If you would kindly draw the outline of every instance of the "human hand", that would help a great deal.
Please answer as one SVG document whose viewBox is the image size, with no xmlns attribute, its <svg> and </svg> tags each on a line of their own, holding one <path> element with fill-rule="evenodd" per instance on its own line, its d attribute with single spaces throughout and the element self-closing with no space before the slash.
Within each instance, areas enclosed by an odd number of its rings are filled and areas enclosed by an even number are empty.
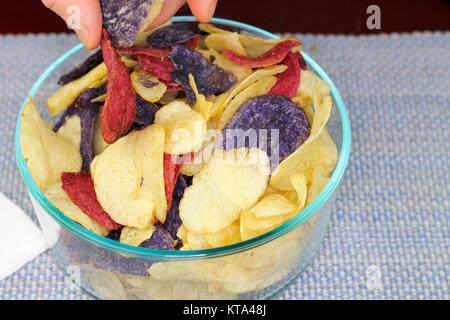
<svg viewBox="0 0 450 320">
<path fill-rule="evenodd" d="M 82 43 L 90 50 L 97 48 L 100 43 L 102 32 L 102 15 L 99 0 L 42 0 L 43 4 L 60 16 L 66 23 L 73 13 L 70 8 L 78 7 L 80 14 L 80 24 L 74 30 Z M 187 2 L 193 15 L 201 22 L 208 22 L 212 17 L 216 8 L 217 0 L 187 0 Z M 160 13 L 150 25 L 145 30 L 149 30 L 156 27 L 169 20 L 184 4 L 186 0 L 166 0 Z"/>
</svg>

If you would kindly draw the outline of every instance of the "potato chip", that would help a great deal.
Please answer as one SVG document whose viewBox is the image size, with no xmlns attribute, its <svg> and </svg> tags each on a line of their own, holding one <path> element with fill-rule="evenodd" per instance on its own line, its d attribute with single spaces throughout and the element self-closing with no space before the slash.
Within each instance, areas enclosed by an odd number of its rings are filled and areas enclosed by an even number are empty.
<svg viewBox="0 0 450 320">
<path fill-rule="evenodd" d="M 91 54 L 88 58 L 78 65 L 73 69 L 67 73 L 61 76 L 58 81 L 58 84 L 64 85 L 70 82 L 79 78 L 87 73 L 91 70 L 98 65 L 103 62 L 103 58 L 101 50 L 97 50 L 95 53 Z"/>
<path fill-rule="evenodd" d="M 198 28 L 202 31 L 212 34 L 214 33 L 221 34 L 228 34 L 232 32 L 224 29 L 222 29 L 217 27 L 212 24 L 208 23 L 199 23 L 198 26 Z"/>
<path fill-rule="evenodd" d="M 173 101 L 158 110 L 155 116 L 155 122 L 163 125 L 166 129 L 166 136 L 164 150 L 165 153 L 177 155 L 187 153 L 198 151 L 202 145 L 202 142 L 206 132 L 206 123 L 201 114 L 195 111 L 187 104 L 181 101 Z"/>
<path fill-rule="evenodd" d="M 287 55 L 294 48 L 299 46 L 299 42 L 292 40 L 287 40 L 282 42 L 277 43 L 273 48 L 259 56 L 254 58 L 249 58 L 245 56 L 235 53 L 229 50 L 226 50 L 222 52 L 223 55 L 239 65 L 244 66 L 250 68 L 259 68 L 271 66 L 280 63 Z"/>
<path fill-rule="evenodd" d="M 155 228 L 152 226 L 142 229 L 140 229 L 132 227 L 124 227 L 121 232 L 119 241 L 122 243 L 133 246 L 139 246 L 141 243 L 150 238 L 154 230 L 154 229 Z"/>
<path fill-rule="evenodd" d="M 166 91 L 167 86 L 157 80 L 159 79 L 152 76 L 144 70 L 137 71 L 133 71 L 131 74 L 131 79 L 133 87 L 140 96 L 147 101 L 152 102 L 157 102 L 162 96 Z"/>
<path fill-rule="evenodd" d="M 208 35 L 205 39 L 205 44 L 208 48 L 213 49 L 219 52 L 222 52 L 227 50 L 242 56 L 247 56 L 246 52 L 239 40 L 239 34 L 235 32 L 224 34 L 215 33 Z"/>
<path fill-rule="evenodd" d="M 180 203 L 180 217 L 185 227 L 190 231 L 198 233 L 214 233 L 230 225 L 239 217 L 240 211 L 251 207 L 264 192 L 270 170 L 270 164 L 266 153 L 256 148 L 250 149 L 243 148 L 222 152 L 216 150 L 210 162 L 194 177 L 192 185 L 185 190 L 184 196 Z"/>
<path fill-rule="evenodd" d="M 67 217 L 72 220 L 80 224 L 87 229 L 93 232 L 102 236 L 106 236 L 110 230 L 101 225 L 97 222 L 91 218 L 78 208 L 72 201 L 67 194 L 62 188 L 62 182 L 57 182 L 49 187 L 44 194 L 47 199 L 59 210 Z"/>
<path fill-rule="evenodd" d="M 103 209 L 97 200 L 93 182 L 89 173 L 83 172 L 64 172 L 61 174 L 62 188 L 68 195 L 75 205 L 80 208 L 83 212 L 106 228 L 116 230 L 120 228 L 121 226 L 111 219 L 111 218 Z"/>
<path fill-rule="evenodd" d="M 233 73 L 236 77 L 238 82 L 253 73 L 251 68 L 244 67 L 237 64 L 227 58 L 215 50 L 211 48 L 207 50 L 198 50 L 202 55 L 213 63 L 217 65 L 221 68 L 225 70 Z"/>
<path fill-rule="evenodd" d="M 107 69 L 105 63 L 103 62 L 81 77 L 75 80 L 70 82 L 57 90 L 48 98 L 47 103 L 50 113 L 53 116 L 61 113 L 70 105 L 74 102 L 77 97 L 86 89 L 92 87 L 99 87 L 105 84 L 104 82 L 107 78 Z M 136 61 L 123 56 L 121 58 L 127 67 L 132 67 L 136 65 Z"/>
<path fill-rule="evenodd" d="M 195 33 L 188 29 L 188 25 L 185 23 L 178 23 L 165 26 L 156 30 L 147 38 L 147 42 L 153 47 L 158 48 L 170 48 L 176 45 L 184 43 L 195 37 Z"/>
<path fill-rule="evenodd" d="M 248 35 L 240 34 L 239 39 L 245 50 L 248 58 L 254 58 L 258 57 L 271 50 L 280 43 L 288 41 L 294 41 L 298 43 L 298 46 L 294 47 L 291 51 L 293 52 L 297 52 L 301 50 L 301 46 L 302 44 L 300 40 L 293 36 L 289 36 L 284 38 L 278 39 L 265 39 L 254 37 Z"/>
<path fill-rule="evenodd" d="M 252 73 L 245 78 L 238 82 L 232 87 L 227 91 L 217 97 L 216 101 L 214 102 L 214 106 L 212 111 L 211 116 L 217 119 L 221 116 L 219 115 L 228 104 L 239 92 L 248 87 L 257 81 L 268 76 L 272 76 L 279 73 L 284 71 L 288 68 L 283 65 L 277 65 L 279 66 L 274 66 L 257 70 Z"/>
<path fill-rule="evenodd" d="M 79 148 L 80 148 L 81 138 L 81 121 L 79 116 L 72 116 L 57 130 L 57 134 L 62 137 L 67 139 L 73 143 L 73 144 Z"/>
<path fill-rule="evenodd" d="M 276 75 L 278 80 L 274 86 L 269 93 L 274 94 L 283 95 L 290 98 L 294 97 L 298 89 L 301 80 L 300 77 L 300 65 L 298 60 L 295 54 L 290 51 L 281 63 L 282 64 L 288 67 L 286 71 L 282 73 Z"/>
<path fill-rule="evenodd" d="M 196 98 L 195 103 L 192 107 L 193 110 L 199 112 L 202 116 L 205 121 L 208 121 L 210 116 L 211 111 L 213 107 L 213 101 L 208 101 L 205 96 L 199 93 L 196 85 L 195 80 L 192 74 L 189 74 L 189 82 L 192 89 Z"/>
<path fill-rule="evenodd" d="M 174 240 L 168 231 L 164 229 L 161 225 L 162 224 L 157 224 L 154 226 L 154 230 L 150 238 L 144 241 L 139 245 L 140 247 L 153 249 L 160 250 L 173 250 L 174 248 Z"/>
<path fill-rule="evenodd" d="M 121 138 L 104 150 L 100 155 L 96 156 L 91 165 L 91 172 L 98 200 L 106 212 L 117 222 L 123 225 L 144 229 L 152 225 L 155 216 L 164 223 L 167 209 L 165 196 L 163 170 L 163 157 L 165 130 L 162 125 L 154 124 L 142 130 L 133 132 Z"/>
<path fill-rule="evenodd" d="M 225 107 L 219 118 L 217 125 L 217 129 L 222 130 L 232 118 L 238 109 L 246 102 L 253 98 L 263 95 L 267 94 L 275 84 L 277 82 L 277 78 L 274 76 L 266 76 L 247 87 L 236 95 Z"/>
<path fill-rule="evenodd" d="M 232 73 L 224 70 L 216 65 L 211 63 L 199 52 L 194 49 L 181 45 L 176 45 L 172 50 L 168 57 L 172 60 L 175 68 L 170 74 L 177 83 L 183 88 L 186 93 L 188 100 L 191 104 L 195 102 L 195 96 L 189 83 L 189 74 L 193 75 L 195 79 L 198 91 L 200 93 L 208 97 L 215 94 L 226 91 L 236 83 L 236 78 Z"/>
<path fill-rule="evenodd" d="M 298 171 L 298 166 L 302 159 L 309 144 L 319 136 L 324 129 L 330 115 L 332 105 L 332 101 L 330 96 L 321 97 L 319 91 L 319 85 L 317 84 L 314 90 L 314 104 L 315 112 L 310 135 L 306 141 L 293 153 L 280 163 L 276 170 L 273 173 L 270 180 L 270 184 L 277 189 L 286 191 L 293 190 L 288 178 L 294 173 Z"/>
<path fill-rule="evenodd" d="M 306 202 L 309 204 L 317 197 L 324 188 L 328 182 L 329 180 L 329 171 L 326 169 L 322 167 L 318 166 L 319 167 L 315 167 L 313 171 L 312 182 L 309 189 Z"/>
<path fill-rule="evenodd" d="M 191 250 L 200 250 L 207 249 L 211 248 L 207 240 L 206 234 L 198 233 L 193 232 L 188 230 L 186 234 L 186 241 L 185 245 L 190 248 L 188 249 Z"/>
<path fill-rule="evenodd" d="M 317 84 L 319 88 L 319 96 L 324 97 L 330 94 L 331 87 L 323 80 L 314 73 L 308 70 L 303 70 L 303 68 L 300 72 L 300 84 L 298 88 L 295 97 L 292 99 L 299 102 L 301 106 L 305 106 L 309 104 L 313 103 L 313 98 L 315 85 Z"/>
<path fill-rule="evenodd" d="M 100 109 L 95 121 L 94 127 L 93 144 L 94 154 L 95 156 L 101 154 L 104 150 L 109 144 L 103 139 L 101 128 L 101 116 L 103 108 L 103 105 Z"/>
<path fill-rule="evenodd" d="M 128 69 L 121 59 L 120 56 L 114 48 L 106 30 L 103 28 L 103 36 L 101 42 L 101 46 L 105 63 L 107 67 L 108 80 L 107 85 L 107 96 L 104 105 L 102 115 L 102 133 L 104 140 L 110 144 L 128 132 L 134 121 L 136 113 L 136 105 L 135 94 Z"/>
<path fill-rule="evenodd" d="M 210 233 L 206 234 L 206 240 L 209 245 L 213 248 L 230 245 L 242 241 L 240 234 L 240 224 L 238 220 L 230 225 L 219 231 L 215 233 Z"/>
<path fill-rule="evenodd" d="M 217 147 L 227 149 L 245 147 L 249 148 L 256 147 L 265 151 L 268 155 L 271 161 L 271 171 L 275 170 L 279 163 L 292 153 L 300 146 L 304 143 L 310 134 L 310 126 L 304 111 L 286 96 L 266 94 L 268 95 L 259 95 L 243 103 L 228 122 L 224 128 L 217 142 Z M 246 90 L 251 90 L 257 83 L 243 91 L 230 103 L 221 115 L 224 117 L 232 104 L 240 102 L 239 95 L 243 94 Z M 259 93 L 257 89 L 253 91 Z"/>
<path fill-rule="evenodd" d="M 137 34 L 138 36 L 145 31 L 145 30 L 154 20 L 161 12 L 163 8 L 164 2 L 164 0 L 152 0 L 152 2 L 145 18 Z"/>
<path fill-rule="evenodd" d="M 173 23 L 170 20 L 150 30 L 146 31 L 145 30 L 147 26 L 146 26 L 139 31 L 137 36 L 133 44 L 133 46 L 148 46 L 147 40 L 148 36 L 160 28 L 161 28 L 169 25 Z M 157 2 L 161 2 L 161 3 L 165 0 L 157 0 L 152 3 L 157 6 Z M 149 13 L 152 14 L 152 11 Z"/>
<path fill-rule="evenodd" d="M 289 200 L 281 194 L 268 194 L 261 199 L 256 205 L 252 207 L 249 211 L 252 214 L 257 218 L 264 218 L 276 216 L 282 216 L 291 213 L 296 210 L 296 205 Z"/>
<path fill-rule="evenodd" d="M 62 172 L 77 172 L 81 170 L 82 161 L 79 149 L 76 145 L 69 140 L 52 131 L 52 130 L 41 117 L 35 105 L 31 100 L 24 108 L 21 118 L 21 128 L 20 137 L 21 151 L 33 179 L 43 193 L 48 187 L 56 182 L 60 181 Z"/>
<path fill-rule="evenodd" d="M 157 15 L 162 8 L 163 1 L 151 0 L 143 0 L 136 2 L 131 2 L 127 0 L 101 0 L 100 2 L 103 20 L 103 25 L 110 35 L 116 45 L 124 47 L 131 46 L 134 42 L 139 31 L 143 31 Z"/>
</svg>

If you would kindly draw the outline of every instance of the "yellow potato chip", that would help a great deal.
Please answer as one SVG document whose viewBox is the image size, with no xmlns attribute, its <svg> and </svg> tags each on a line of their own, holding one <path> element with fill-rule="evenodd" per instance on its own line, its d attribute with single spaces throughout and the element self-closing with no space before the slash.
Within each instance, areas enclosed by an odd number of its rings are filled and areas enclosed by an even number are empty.
<svg viewBox="0 0 450 320">
<path fill-rule="evenodd" d="M 78 148 L 80 148 L 81 140 L 81 121 L 80 117 L 75 115 L 66 120 L 66 122 L 58 129 L 57 134 L 62 137 L 67 139 L 73 143 Z"/>
<path fill-rule="evenodd" d="M 267 154 L 262 150 L 255 148 L 249 149 L 242 148 L 225 151 L 216 149 L 210 162 L 204 166 L 200 172 L 194 177 L 192 185 L 186 189 L 179 206 L 180 216 L 184 226 L 190 231 L 198 233 L 214 233 L 228 226 L 238 219 L 241 211 L 249 208 L 255 204 L 259 197 L 263 194 L 266 187 L 270 169 L 270 164 Z"/>
<path fill-rule="evenodd" d="M 217 123 L 217 129 L 221 130 L 224 129 L 227 124 L 231 119 L 242 104 L 251 99 L 255 97 L 267 94 L 276 83 L 278 79 L 274 76 L 266 76 L 247 87 L 236 95 L 224 108 Z"/>
<path fill-rule="evenodd" d="M 211 114 L 212 117 L 219 118 L 220 114 L 223 110 L 228 104 L 239 92 L 248 87 L 257 81 L 268 76 L 272 76 L 279 73 L 285 71 L 287 67 L 284 65 L 277 65 L 269 67 L 258 69 L 250 74 L 245 78 L 238 82 L 232 87 L 228 90 L 217 97 Z"/>
<path fill-rule="evenodd" d="M 189 250 L 199 250 L 211 248 L 211 247 L 207 241 L 207 239 L 206 234 L 196 233 L 191 231 L 187 231 L 186 236 L 186 244 L 189 248 Z"/>
<path fill-rule="evenodd" d="M 102 153 L 107 146 L 109 145 L 103 138 L 101 126 L 101 116 L 103 112 L 103 106 L 102 106 L 99 111 L 97 116 L 96 119 L 94 126 L 93 143 L 94 155 L 98 155 Z"/>
<path fill-rule="evenodd" d="M 21 151 L 32 177 L 41 191 L 43 192 L 51 185 L 61 180 L 61 172 L 77 172 L 81 170 L 82 161 L 79 149 L 74 143 L 54 132 L 41 117 L 34 103 L 31 100 L 24 108 L 21 118 L 21 126 L 20 137 Z"/>
<path fill-rule="evenodd" d="M 177 98 L 178 92 L 176 91 L 166 91 L 160 99 L 158 104 L 165 105 L 171 102 Z"/>
<path fill-rule="evenodd" d="M 288 191 L 292 190 L 292 186 L 290 183 L 289 178 L 291 175 L 299 170 L 299 163 L 301 163 L 303 158 L 308 147 L 323 131 L 330 115 L 332 104 L 331 96 L 326 96 L 322 98 L 319 94 L 319 86 L 316 84 L 314 92 L 314 106 L 315 110 L 313 122 L 311 128 L 310 136 L 308 138 L 299 148 L 280 163 L 271 176 L 270 183 L 273 187 L 283 191 Z"/>
<path fill-rule="evenodd" d="M 291 52 L 301 51 L 302 45 L 301 41 L 297 38 L 293 36 L 289 36 L 284 38 L 278 39 L 265 39 L 254 37 L 247 35 L 239 34 L 239 40 L 246 52 L 249 58 L 255 58 L 260 56 L 268 51 L 274 47 L 279 43 L 289 40 L 293 40 L 299 42 L 299 46 L 292 49 Z"/>
<path fill-rule="evenodd" d="M 107 229 L 91 218 L 82 211 L 75 205 L 67 194 L 62 188 L 62 182 L 57 182 L 49 187 L 44 194 L 49 201 L 68 218 L 80 224 L 87 229 L 93 232 L 102 236 L 106 236 L 110 230 Z"/>
<path fill-rule="evenodd" d="M 106 100 L 107 94 L 102 94 L 104 95 L 101 95 L 91 100 L 92 103 L 104 102 Z"/>
<path fill-rule="evenodd" d="M 205 164 L 207 164 L 211 160 L 212 154 L 215 148 L 215 141 L 220 134 L 219 130 L 212 129 L 208 129 L 205 136 L 203 140 L 201 149 L 196 155 L 193 161 L 188 163 L 184 163 L 181 168 L 181 173 L 185 175 L 192 176 L 198 174 L 201 170 Z"/>
<path fill-rule="evenodd" d="M 154 20 L 160 13 L 162 9 L 164 4 L 164 0 L 153 0 L 148 11 L 148 13 L 138 32 L 138 35 L 144 32 L 144 31 Z"/>
<path fill-rule="evenodd" d="M 93 180 L 98 201 L 113 220 L 120 224 L 141 229 L 145 229 L 153 224 L 155 215 L 160 221 L 164 223 L 167 209 L 163 173 L 163 160 L 165 129 L 161 124 L 154 124 L 142 130 L 130 133 L 110 145 L 99 155 L 95 157 L 91 165 L 91 175 Z"/>
<path fill-rule="evenodd" d="M 314 168 L 312 180 L 308 193 L 307 202 L 307 204 L 311 203 L 320 193 L 329 181 L 329 171 L 326 169 L 322 167 L 319 166 Z"/>
<path fill-rule="evenodd" d="M 200 113 L 205 121 L 208 121 L 213 105 L 213 102 L 206 99 L 205 96 L 199 93 L 196 85 L 195 80 L 192 74 L 189 74 L 189 79 L 190 85 L 195 95 L 196 99 L 196 101 L 192 109 L 197 112 Z"/>
<path fill-rule="evenodd" d="M 282 216 L 291 213 L 296 210 L 296 205 L 289 200 L 281 194 L 268 194 L 261 199 L 258 203 L 248 211 L 256 217 L 254 218 L 264 218 L 276 216 Z"/>
<path fill-rule="evenodd" d="M 293 52 L 297 51 L 301 51 L 301 46 L 302 44 L 300 40 L 294 36 L 290 36 L 279 39 L 264 39 L 243 34 L 238 34 L 239 41 L 243 46 L 247 57 L 252 58 L 258 57 L 271 49 L 277 44 L 281 42 L 289 40 L 293 40 L 299 42 L 299 46 L 293 49 Z M 228 35 L 233 33 L 227 30 L 222 29 L 208 23 L 200 23 L 198 26 L 200 30 L 204 31 L 211 34 L 215 34 Z"/>
<path fill-rule="evenodd" d="M 170 154 L 183 154 L 197 151 L 201 148 L 203 139 L 206 133 L 206 122 L 200 113 L 193 110 L 189 105 L 182 101 L 176 100 L 164 106 L 155 113 L 155 123 L 163 125 L 166 129 L 166 134 L 164 152 Z"/>
<path fill-rule="evenodd" d="M 214 49 L 210 48 L 209 50 L 198 50 L 203 56 L 213 63 L 217 65 L 221 68 L 225 70 L 233 73 L 236 77 L 238 82 L 240 81 L 252 73 L 252 69 L 247 67 L 241 66 L 230 60 Z"/>
<path fill-rule="evenodd" d="M 144 241 L 150 238 L 154 230 L 154 229 L 153 225 L 149 227 L 144 229 L 140 229 L 132 227 L 124 227 L 121 231 L 120 238 L 119 242 L 133 246 L 138 246 Z"/>
<path fill-rule="evenodd" d="M 104 61 L 86 74 L 79 78 L 68 83 L 57 90 L 48 98 L 47 103 L 50 113 L 53 116 L 58 114 L 64 111 L 82 92 L 88 88 L 101 86 L 107 78 L 107 69 L 105 63 Z M 124 56 L 123 55 L 122 59 L 128 67 L 133 67 L 137 62 Z"/>
<path fill-rule="evenodd" d="M 313 100 L 315 85 L 318 85 L 319 91 L 319 96 L 322 97 L 328 96 L 330 93 L 331 87 L 323 80 L 314 73 L 312 71 L 306 70 L 301 69 L 301 73 L 300 78 L 301 79 L 300 84 L 297 90 L 296 95 L 292 100 L 296 102 L 300 103 L 301 106 L 305 106 L 313 103 Z"/>
<path fill-rule="evenodd" d="M 240 234 L 240 225 L 239 221 L 235 221 L 235 222 L 221 230 L 215 233 L 210 233 L 206 234 L 206 238 L 207 242 L 211 247 L 215 248 L 229 245 L 243 241 L 242 240 Z"/>
<path fill-rule="evenodd" d="M 160 100 L 160 99 L 166 91 L 167 88 L 165 84 L 159 81 L 156 77 L 152 76 L 144 70 L 140 69 L 132 72 L 131 75 L 131 79 L 133 87 L 138 94 L 145 100 L 151 102 L 156 102 Z M 156 85 L 153 84 L 156 83 Z"/>
<path fill-rule="evenodd" d="M 198 26 L 199 29 L 205 32 L 212 34 L 216 33 L 219 34 L 228 34 L 232 32 L 227 30 L 226 30 L 216 27 L 213 25 L 209 23 L 199 23 Z"/>
<path fill-rule="evenodd" d="M 243 56 L 247 55 L 245 50 L 239 40 L 239 34 L 235 32 L 224 34 L 214 33 L 207 36 L 204 41 L 205 45 L 209 48 L 221 52 L 225 50 L 229 50 L 235 53 Z"/>
</svg>

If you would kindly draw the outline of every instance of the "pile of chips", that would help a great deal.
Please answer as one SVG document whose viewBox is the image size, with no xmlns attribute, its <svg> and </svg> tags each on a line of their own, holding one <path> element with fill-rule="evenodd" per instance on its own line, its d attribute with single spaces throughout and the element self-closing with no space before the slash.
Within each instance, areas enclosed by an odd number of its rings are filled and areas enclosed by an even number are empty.
<svg viewBox="0 0 450 320">
<path fill-rule="evenodd" d="M 326 184 L 337 161 L 337 150 L 325 127 L 331 111 L 330 87 L 307 68 L 300 52 L 302 43 L 294 37 L 278 39 L 261 39 L 218 28 L 210 24 L 167 23 L 151 31 L 143 31 L 160 9 L 162 1 L 142 1 L 126 6 L 129 1 L 103 1 L 104 28 L 100 49 L 57 81 L 61 86 L 47 101 L 50 114 L 59 117 L 52 128 L 43 121 L 31 98 L 22 115 L 21 142 L 22 152 L 33 178 L 46 197 L 64 214 L 90 231 L 130 245 L 163 250 L 194 250 L 220 247 L 252 238 L 276 228 L 296 215 L 317 196 Z"/>
</svg>

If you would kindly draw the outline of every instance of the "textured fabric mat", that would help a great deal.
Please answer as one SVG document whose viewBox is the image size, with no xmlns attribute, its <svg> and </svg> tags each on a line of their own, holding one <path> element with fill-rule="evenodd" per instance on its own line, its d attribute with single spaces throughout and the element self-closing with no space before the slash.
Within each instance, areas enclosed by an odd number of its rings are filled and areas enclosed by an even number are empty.
<svg viewBox="0 0 450 320">
<path fill-rule="evenodd" d="M 449 171 L 450 139 L 449 134 L 450 94 L 450 32 L 401 34 L 356 37 L 300 35 L 306 52 L 321 65 L 334 81 L 341 93 L 351 118 L 353 144 L 348 169 L 339 191 L 336 208 L 327 234 L 318 255 L 306 271 L 275 296 L 274 299 L 449 299 Z M 2 117 L 0 124 L 0 190 L 34 217 L 32 207 L 16 165 L 13 141 L 13 134 L 19 108 L 32 84 L 53 60 L 78 43 L 74 35 L 46 35 L 0 36 L 0 110 Z M 66 277 L 45 253 L 0 283 L 0 299 L 90 299 L 90 295 L 66 285 Z"/>
</svg>

